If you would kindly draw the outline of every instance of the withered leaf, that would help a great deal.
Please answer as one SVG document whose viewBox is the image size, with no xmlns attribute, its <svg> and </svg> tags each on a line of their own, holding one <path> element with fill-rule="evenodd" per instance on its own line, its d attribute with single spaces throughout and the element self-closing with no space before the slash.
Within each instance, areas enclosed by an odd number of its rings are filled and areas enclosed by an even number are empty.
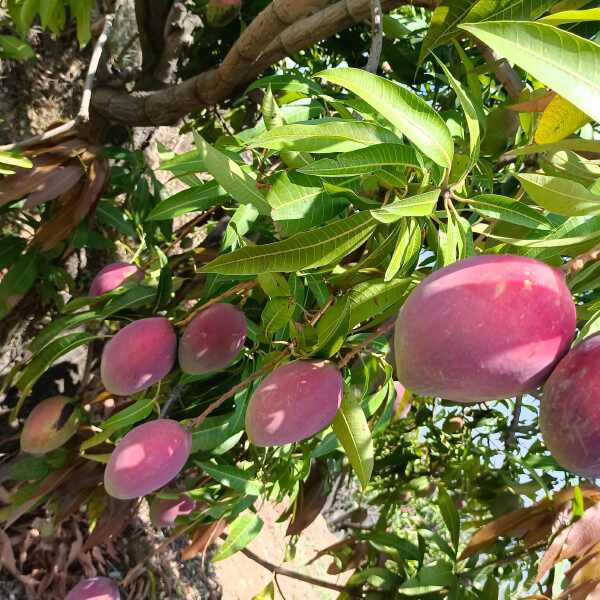
<svg viewBox="0 0 600 600">
<path fill-rule="evenodd" d="M 515 112 L 521 112 L 528 113 L 543 112 L 546 107 L 554 97 L 556 93 L 552 91 L 549 91 L 544 95 L 521 102 L 507 106 L 508 109 Z"/>
<path fill-rule="evenodd" d="M 539 565 L 537 577 L 537 581 L 540 581 L 548 570 L 557 562 L 561 560 L 584 554 L 589 549 L 600 541 L 600 504 L 596 504 L 586 510 L 580 519 L 563 530 L 554 540 L 542 558 Z"/>
<path fill-rule="evenodd" d="M 99 519 L 97 524 L 93 531 L 84 544 L 82 552 L 86 552 L 96 546 L 102 546 L 113 537 L 118 536 L 126 527 L 129 523 L 136 500 L 118 500 L 109 496 L 106 509 Z"/>
<path fill-rule="evenodd" d="M 92 163 L 84 183 L 74 187 L 60 198 L 60 206 L 52 218 L 41 226 L 34 237 L 33 244 L 47 251 L 68 237 L 71 233 L 83 220 L 93 208 L 101 196 L 108 174 L 108 164 L 106 160 L 99 158 Z"/>
<path fill-rule="evenodd" d="M 225 530 L 228 524 L 226 518 L 222 518 L 209 524 L 201 524 L 195 531 L 191 543 L 182 552 L 180 557 L 184 560 L 189 560 L 200 554 L 205 553 L 208 548 Z"/>
<path fill-rule="evenodd" d="M 328 495 L 327 486 L 327 478 L 325 470 L 320 462 L 315 461 L 312 466 L 309 477 L 301 484 L 294 513 L 286 531 L 286 535 L 298 535 L 312 523 L 320 513 L 326 503 Z"/>
<path fill-rule="evenodd" d="M 35 190 L 29 194 L 24 206 L 27 209 L 31 209 L 43 203 L 56 198 L 66 193 L 77 184 L 83 175 L 82 167 L 78 164 L 69 164 L 65 165 L 61 165 L 56 169 L 47 174 Z"/>
</svg>

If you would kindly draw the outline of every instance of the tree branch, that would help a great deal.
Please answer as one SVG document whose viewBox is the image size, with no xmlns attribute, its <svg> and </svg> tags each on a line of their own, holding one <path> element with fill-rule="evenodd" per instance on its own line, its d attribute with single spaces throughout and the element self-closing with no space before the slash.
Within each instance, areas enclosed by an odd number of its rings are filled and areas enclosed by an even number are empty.
<svg viewBox="0 0 600 600">
<path fill-rule="evenodd" d="M 473 38 L 475 44 L 479 49 L 482 55 L 488 64 L 493 67 L 497 79 L 501 83 L 512 100 L 518 100 L 525 85 L 517 73 L 505 59 L 501 59 L 491 48 L 476 38 Z"/>
<path fill-rule="evenodd" d="M 563 265 L 562 264 L 561 270 L 568 276 L 581 271 L 587 263 L 596 260 L 600 257 L 600 244 L 594 246 L 586 252 L 572 259 Z"/>
<path fill-rule="evenodd" d="M 115 14 L 110 14 L 105 16 L 103 28 L 94 48 L 86 76 L 82 98 L 79 111 L 76 119 L 77 123 L 87 123 L 89 120 L 89 113 L 93 87 L 101 57 L 113 26 Z"/>
<path fill-rule="evenodd" d="M 250 24 L 231 49 L 220 66 L 167 89 L 150 92 L 135 92 L 128 94 L 118 90 L 107 88 L 97 89 L 92 99 L 92 106 L 110 120 L 133 126 L 172 124 L 185 115 L 204 107 L 214 105 L 233 95 L 236 91 L 255 79 L 266 69 L 288 55 L 309 47 L 342 31 L 355 23 L 364 21 L 370 15 L 370 0 L 342 0 L 330 6 L 326 0 L 274 0 Z M 384 0 L 381 7 L 384 11 L 402 5 L 412 5 L 433 9 L 437 0 Z"/>
<path fill-rule="evenodd" d="M 249 558 L 261 566 L 275 575 L 280 575 L 299 580 L 312 585 L 340 592 L 344 592 L 350 595 L 354 592 L 349 588 L 312 577 L 301 573 L 277 566 L 260 557 L 250 550 L 245 548 L 240 551 Z"/>
<path fill-rule="evenodd" d="M 381 0 L 371 0 L 371 13 L 372 41 L 371 48 L 365 70 L 372 73 L 376 73 L 378 69 L 381 57 L 383 42 L 382 11 Z"/>
</svg>

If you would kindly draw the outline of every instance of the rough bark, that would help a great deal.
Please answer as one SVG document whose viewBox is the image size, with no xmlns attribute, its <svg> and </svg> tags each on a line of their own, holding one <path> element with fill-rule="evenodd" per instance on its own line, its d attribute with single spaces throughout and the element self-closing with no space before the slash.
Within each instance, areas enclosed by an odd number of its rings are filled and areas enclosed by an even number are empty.
<svg viewBox="0 0 600 600">
<path fill-rule="evenodd" d="M 255 79 L 266 69 L 284 57 L 311 46 L 340 32 L 354 24 L 370 18 L 370 0 L 342 0 L 330 6 L 327 0 L 273 0 L 246 29 L 218 67 L 200 74 L 179 84 L 162 90 L 127 93 L 107 88 L 97 88 L 92 101 L 94 109 L 112 121 L 134 126 L 161 125 L 172 124 L 188 113 L 216 104 L 226 99 Z M 384 11 L 403 5 L 413 5 L 433 9 L 437 0 L 386 0 L 382 3 Z"/>
</svg>

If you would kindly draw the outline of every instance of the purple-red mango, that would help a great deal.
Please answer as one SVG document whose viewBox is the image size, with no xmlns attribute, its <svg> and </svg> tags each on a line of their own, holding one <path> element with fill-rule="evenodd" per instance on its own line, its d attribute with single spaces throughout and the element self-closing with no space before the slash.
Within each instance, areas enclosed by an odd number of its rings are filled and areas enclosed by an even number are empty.
<svg viewBox="0 0 600 600">
<path fill-rule="evenodd" d="M 166 376 L 171 370 L 175 362 L 177 342 L 176 335 L 172 326 L 168 319 L 161 317 L 155 317 L 138 320 L 128 325 L 118 332 L 105 346 L 101 361 L 101 378 L 106 390 L 117 395 L 131 395 L 152 386 Z"/>
<path fill-rule="evenodd" d="M 246 414 L 246 432 L 253 445 L 264 447 L 288 444 L 308 438 L 330 424 L 341 404 L 343 385 L 341 374 L 333 364 L 327 361 L 296 360 L 276 369 L 264 379 L 252 396 Z"/>
<path fill-rule="evenodd" d="M 95 577 L 80 581 L 77 585 L 70 590 L 65 599 L 66 600 L 120 600 L 120 595 L 117 583 L 113 580 L 105 577 Z"/>
<path fill-rule="evenodd" d="M 68 441 L 78 431 L 79 417 L 76 408 L 69 398 L 61 396 L 55 396 L 41 401 L 29 414 L 24 424 L 20 439 L 21 448 L 24 452 L 35 455 L 48 453 L 60 447 Z"/>
<path fill-rule="evenodd" d="M 162 528 L 173 527 L 177 518 L 192 513 L 196 507 L 196 502 L 185 495 L 177 499 L 168 499 L 154 498 L 150 506 L 150 521 L 157 527 Z"/>
<path fill-rule="evenodd" d="M 125 282 L 129 280 L 140 281 L 144 278 L 144 272 L 134 265 L 122 262 L 116 262 L 105 267 L 96 275 L 91 284 L 89 292 L 89 296 L 93 297 L 102 295 L 111 291 L 119 287 Z"/>
<path fill-rule="evenodd" d="M 565 468 L 584 477 L 596 478 L 600 476 L 600 334 L 595 334 L 574 347 L 558 364 L 544 386 L 540 414 L 540 427 L 545 444 L 556 460 Z"/>
<path fill-rule="evenodd" d="M 574 335 L 576 321 L 575 306 L 562 273 L 539 261 L 520 256 L 504 255 L 486 255 L 464 259 L 429 275 L 413 291 L 401 309 L 396 322 L 395 347 L 398 379 L 413 393 L 467 403 L 507 398 L 531 391 L 543 383 L 554 366 L 567 351 Z"/>
<path fill-rule="evenodd" d="M 108 494 L 117 499 L 134 499 L 154 492 L 176 478 L 188 459 L 192 448 L 192 438 L 190 433 L 175 420 L 159 419 L 139 425 L 126 434 L 115 448 L 106 467 L 104 475 L 104 485 Z"/>
<path fill-rule="evenodd" d="M 230 304 L 220 303 L 211 306 L 197 315 L 187 326 L 180 341 L 178 354 L 180 366 L 183 372 L 195 375 L 212 373 L 226 368 L 238 355 L 246 340 L 247 326 L 244 313 Z"/>
</svg>

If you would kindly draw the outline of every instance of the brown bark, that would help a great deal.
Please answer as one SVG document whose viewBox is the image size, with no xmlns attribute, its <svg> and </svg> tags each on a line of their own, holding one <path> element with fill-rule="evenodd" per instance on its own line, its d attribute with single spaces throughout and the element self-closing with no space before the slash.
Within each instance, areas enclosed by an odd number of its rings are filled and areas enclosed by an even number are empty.
<svg viewBox="0 0 600 600">
<path fill-rule="evenodd" d="M 288 55 L 311 46 L 369 17 L 370 11 L 370 0 L 342 0 L 330 6 L 327 0 L 273 0 L 246 29 L 227 55 L 219 67 L 200 74 L 177 85 L 158 91 L 125 93 L 117 90 L 106 88 L 97 89 L 92 100 L 93 107 L 110 120 L 133 126 L 164 125 L 173 123 L 188 113 L 216 104 L 232 96 L 235 92 L 255 79 L 267 68 Z M 413 5 L 433 9 L 437 0 L 386 0 L 382 3 L 385 12 L 400 5 Z"/>
</svg>

